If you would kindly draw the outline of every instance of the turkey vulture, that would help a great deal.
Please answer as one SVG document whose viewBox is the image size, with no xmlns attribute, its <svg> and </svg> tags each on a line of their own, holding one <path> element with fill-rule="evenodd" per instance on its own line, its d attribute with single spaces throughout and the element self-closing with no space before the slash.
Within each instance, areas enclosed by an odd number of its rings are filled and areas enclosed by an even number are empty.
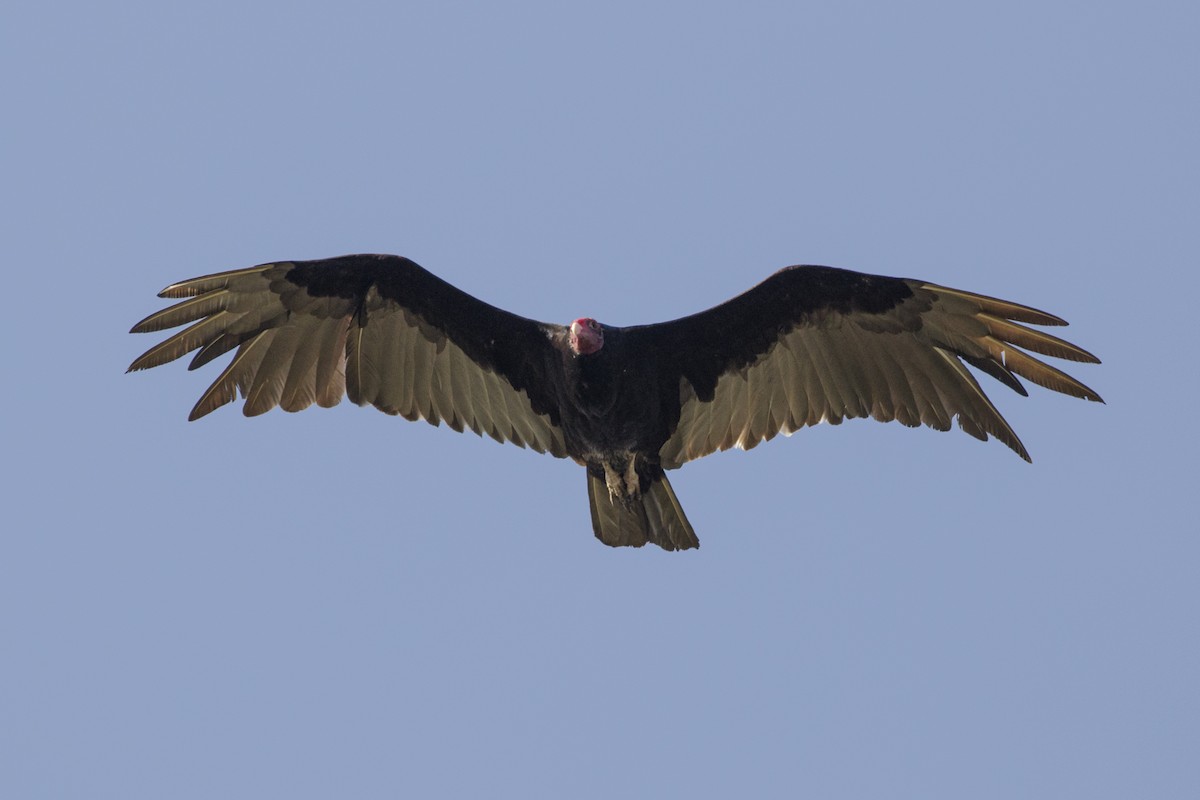
<svg viewBox="0 0 1200 800">
<path fill-rule="evenodd" d="M 1064 394 L 1100 402 L 1097 392 L 1019 349 L 1078 362 L 1099 363 L 1095 356 L 1068 342 L 1021 324 L 1066 325 L 1056 316 L 1014 303 L 915 280 L 878 276 L 823 266 L 788 266 L 736 298 L 703 312 L 661 324 L 614 328 L 583 317 L 566 326 L 531 320 L 484 303 L 445 282 L 407 258 L 391 255 L 350 255 L 320 260 L 278 262 L 201 277 L 168 286 L 159 297 L 185 299 L 138 322 L 130 332 L 153 332 L 192 323 L 135 360 L 129 371 L 155 367 L 197 350 L 188 368 L 193 370 L 234 349 L 236 355 L 190 411 L 193 421 L 242 395 L 247 417 L 281 406 L 286 411 L 337 404 L 346 392 L 353 402 L 413 420 L 421 419 L 574 460 L 585 468 L 594 535 L 610 547 L 655 544 L 667 550 L 695 548 L 699 543 L 664 472 L 718 450 L 745 448 L 806 426 L 861 416 L 948 431 L 954 418 L 965 432 L 979 439 L 994 436 L 1028 461 L 1028 452 L 962 362 L 1027 395 L 1017 375 Z"/>
</svg>

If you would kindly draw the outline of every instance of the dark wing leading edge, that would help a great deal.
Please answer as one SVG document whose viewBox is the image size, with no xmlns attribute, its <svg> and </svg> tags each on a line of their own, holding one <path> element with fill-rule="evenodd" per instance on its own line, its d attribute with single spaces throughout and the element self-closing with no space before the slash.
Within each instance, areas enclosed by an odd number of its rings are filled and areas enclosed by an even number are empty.
<svg viewBox="0 0 1200 800">
<path fill-rule="evenodd" d="M 1081 362 L 1099 363 L 1095 356 L 1063 340 L 1021 324 L 1066 325 L 1059 317 L 1013 303 L 914 280 L 875 276 L 832 268 L 799 266 L 784 269 L 751 290 L 713 309 L 671 322 L 629 329 L 639 348 L 653 348 L 662 363 L 674 365 L 664 380 L 676 384 L 680 393 L 679 419 L 659 453 L 666 469 L 729 447 L 748 449 L 777 435 L 821 422 L 839 423 L 845 418 L 865 417 L 948 430 L 954 417 L 965 432 L 985 441 L 991 434 L 1029 461 L 1029 453 L 962 362 L 985 372 L 1021 394 L 1027 394 L 1017 375 L 1059 392 L 1098 402 L 1101 398 L 1084 384 L 1021 350 Z"/>
<path fill-rule="evenodd" d="M 550 371 L 562 361 L 550 338 L 561 333 L 560 327 L 540 323 L 497 309 L 453 287 L 404 257 L 384 255 L 356 255 L 313 261 L 280 262 L 188 280 L 165 288 L 160 297 L 190 298 L 139 321 L 131 332 L 154 332 L 192 323 L 133 361 L 130 371 L 159 366 L 198 349 L 188 368 L 192 370 L 236 348 L 234 358 L 196 404 L 189 418 L 194 420 L 243 395 L 246 416 L 261 414 L 276 406 L 295 412 L 315 403 L 326 408 L 337 404 L 345 393 L 358 405 L 370 404 L 387 413 L 473 431 L 561 457 L 567 455 Z"/>
</svg>

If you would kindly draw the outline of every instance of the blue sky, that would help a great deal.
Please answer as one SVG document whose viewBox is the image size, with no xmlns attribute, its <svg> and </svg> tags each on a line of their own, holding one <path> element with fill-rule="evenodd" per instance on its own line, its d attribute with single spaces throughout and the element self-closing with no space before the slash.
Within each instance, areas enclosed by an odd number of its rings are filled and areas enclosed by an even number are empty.
<svg viewBox="0 0 1200 800">
<path fill-rule="evenodd" d="M 426 796 L 1195 797 L 1200 785 L 1200 664 L 1193 353 L 1200 209 L 1199 12 L 1186 3 L 830 4 L 294 4 L 11 4 L 0 33 L 6 103 L 3 150 L 6 300 L 5 529 L 0 567 L 0 795 L 25 798 Z M 1106 397 L 1102 407 L 1033 388 L 1027 400 L 989 380 L 988 391 L 1034 455 L 1029 466 L 998 443 L 860 420 L 689 464 L 671 479 L 703 543 L 696 553 L 608 549 L 592 539 L 583 473 L 576 465 L 350 406 L 246 419 L 230 407 L 190 425 L 186 413 L 220 368 L 122 373 L 154 339 L 126 334 L 172 281 L 266 261 L 352 252 L 403 253 L 486 301 L 541 320 L 642 324 L 709 308 L 790 263 L 822 263 L 923 279 L 1028 303 L 1068 318 L 1067 336 L 1105 361 L 1071 371 Z"/>
</svg>

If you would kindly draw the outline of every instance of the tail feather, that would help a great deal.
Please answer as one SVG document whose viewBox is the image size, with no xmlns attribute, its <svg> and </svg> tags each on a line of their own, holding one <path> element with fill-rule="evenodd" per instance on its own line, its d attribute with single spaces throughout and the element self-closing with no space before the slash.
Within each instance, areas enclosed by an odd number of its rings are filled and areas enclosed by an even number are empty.
<svg viewBox="0 0 1200 800">
<path fill-rule="evenodd" d="M 670 551 L 700 547 L 698 539 L 665 475 L 660 471 L 650 479 L 650 485 L 637 496 L 624 501 L 612 497 L 603 478 L 588 470 L 588 493 L 594 533 L 600 541 L 610 546 L 627 546 L 640 547 L 650 542 Z"/>
</svg>

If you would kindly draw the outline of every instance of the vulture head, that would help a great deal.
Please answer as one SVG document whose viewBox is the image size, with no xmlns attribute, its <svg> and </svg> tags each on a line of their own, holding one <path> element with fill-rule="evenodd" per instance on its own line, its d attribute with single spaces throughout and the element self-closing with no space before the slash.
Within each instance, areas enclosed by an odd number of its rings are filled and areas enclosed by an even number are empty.
<svg viewBox="0 0 1200 800">
<path fill-rule="evenodd" d="M 581 318 L 574 321 L 570 326 L 569 343 L 572 350 L 576 355 L 586 355 L 594 353 L 600 350 L 604 343 L 604 336 L 602 327 L 596 320 L 589 318 Z"/>
</svg>

